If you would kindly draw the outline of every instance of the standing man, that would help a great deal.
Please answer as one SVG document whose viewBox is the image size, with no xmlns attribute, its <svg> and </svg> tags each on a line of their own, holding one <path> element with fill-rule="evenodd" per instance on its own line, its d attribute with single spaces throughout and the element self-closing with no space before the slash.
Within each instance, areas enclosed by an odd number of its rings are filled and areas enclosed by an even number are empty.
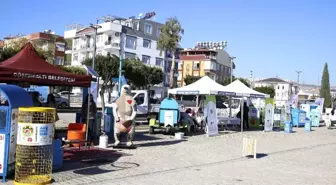
<svg viewBox="0 0 336 185">
<path fill-rule="evenodd" d="M 249 107 L 248 107 L 246 102 L 244 102 L 244 105 L 243 110 L 244 108 L 243 115 L 243 120 L 244 126 L 243 124 L 244 129 L 248 129 L 247 130 L 249 129 L 248 116 L 249 111 Z"/>
</svg>

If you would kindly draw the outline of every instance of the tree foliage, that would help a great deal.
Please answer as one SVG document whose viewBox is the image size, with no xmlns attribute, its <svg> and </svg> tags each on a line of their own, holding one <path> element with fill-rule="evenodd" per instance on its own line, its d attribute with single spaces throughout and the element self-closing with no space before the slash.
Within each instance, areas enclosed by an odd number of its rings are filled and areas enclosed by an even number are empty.
<svg viewBox="0 0 336 185">
<path fill-rule="evenodd" d="M 144 64 L 138 59 L 127 59 L 123 61 L 123 65 L 122 67 L 125 78 L 128 79 L 129 84 L 137 88 L 147 88 L 153 85 L 160 84 L 163 80 L 163 72 L 161 68 L 156 67 L 148 66 Z M 96 57 L 95 64 L 95 69 L 99 75 L 102 79 L 105 85 L 112 84 L 112 77 L 119 77 L 119 57 L 115 55 L 109 56 L 104 56 L 100 55 Z M 92 64 L 92 59 L 85 59 L 84 63 L 91 66 Z"/>
<path fill-rule="evenodd" d="M 202 77 L 198 76 L 187 75 L 184 79 L 185 84 L 188 85 L 195 82 L 201 78 Z"/>
<path fill-rule="evenodd" d="M 244 78 L 237 78 L 233 77 L 232 80 L 232 82 L 238 79 L 239 80 L 248 87 L 250 87 L 250 83 Z M 230 77 L 228 77 L 224 79 L 220 84 L 224 85 L 225 86 L 230 84 L 231 82 Z"/>
<path fill-rule="evenodd" d="M 26 38 L 24 37 L 20 37 L 18 38 L 12 39 L 5 47 L 0 50 L 0 62 L 4 61 L 18 53 L 24 46 L 24 45 L 28 43 L 30 41 Z M 41 57 L 45 60 L 49 62 L 49 63 L 53 63 L 54 59 L 53 54 L 53 52 L 49 50 L 45 50 L 38 46 L 36 43 L 32 42 L 33 45 L 35 49 L 39 55 Z"/>
<path fill-rule="evenodd" d="M 253 89 L 261 93 L 268 94 L 269 94 L 271 99 L 272 98 L 275 96 L 275 91 L 274 87 L 264 86 L 260 87 L 256 87 Z"/>
<path fill-rule="evenodd" d="M 321 83 L 320 96 L 322 98 L 324 98 L 324 108 L 330 108 L 331 106 L 331 98 L 330 87 L 329 74 L 328 69 L 328 65 L 329 64 L 325 63 L 323 71 Z"/>
<path fill-rule="evenodd" d="M 160 52 L 169 52 L 172 56 L 172 61 L 170 71 L 170 88 L 173 88 L 175 83 L 174 82 L 175 61 L 175 52 L 182 38 L 183 33 L 184 35 L 184 30 L 181 25 L 179 21 L 176 17 L 172 17 L 174 18 L 168 18 L 164 25 L 161 27 L 160 34 L 157 44 L 157 48 L 160 49 Z"/>
<path fill-rule="evenodd" d="M 86 75 L 87 73 L 86 69 L 82 67 L 76 66 L 64 66 L 60 65 L 59 67 L 64 71 L 74 74 L 82 75 Z"/>
</svg>

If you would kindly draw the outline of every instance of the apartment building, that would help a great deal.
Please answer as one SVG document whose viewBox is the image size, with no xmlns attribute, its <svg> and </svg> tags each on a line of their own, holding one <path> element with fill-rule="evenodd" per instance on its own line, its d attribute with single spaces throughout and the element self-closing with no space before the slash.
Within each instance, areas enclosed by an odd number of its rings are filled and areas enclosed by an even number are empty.
<svg viewBox="0 0 336 185">
<path fill-rule="evenodd" d="M 254 81 L 254 87 L 258 87 L 269 86 L 274 87 L 275 91 L 275 94 L 274 101 L 277 107 L 278 106 L 285 106 L 292 96 L 298 93 L 298 89 L 296 84 L 279 78 L 265 78 L 267 79 L 257 80 L 259 81 Z"/>
<path fill-rule="evenodd" d="M 223 81 L 225 78 L 230 76 L 232 71 L 231 66 L 231 58 L 228 53 L 224 50 L 226 43 L 224 42 L 219 43 L 209 42 L 202 43 L 198 43 L 197 46 L 191 49 L 185 49 L 182 51 L 180 51 L 180 61 L 178 64 L 178 76 L 177 85 L 181 86 L 185 85 L 184 79 L 187 75 L 196 76 L 202 76 L 206 75 L 215 80 L 219 82 Z M 235 66 L 233 63 L 232 65 L 233 69 Z"/>
<path fill-rule="evenodd" d="M 40 32 L 34 33 L 28 35 L 12 36 L 5 37 L 0 43 L 0 47 L 4 47 L 9 46 L 16 40 L 20 39 L 21 38 L 25 38 L 29 41 L 31 41 L 34 45 L 47 51 L 51 51 L 52 57 L 51 61 L 48 61 L 58 65 L 62 65 L 64 64 L 65 56 L 65 41 L 63 36 L 56 35 L 55 33 L 50 30 L 45 30 L 44 32 Z"/>
<path fill-rule="evenodd" d="M 157 48 L 157 41 L 160 34 L 160 28 L 164 25 L 150 19 L 156 14 L 152 12 L 143 17 L 135 17 L 125 18 L 109 15 L 98 19 L 96 41 L 96 55 L 111 55 L 113 54 L 119 56 L 121 52 L 124 58 L 124 59 L 133 58 L 139 58 L 144 64 L 154 66 L 160 67 L 164 70 L 165 74 L 170 70 L 171 62 L 171 54 L 169 53 L 160 52 Z M 82 65 L 82 62 L 87 58 L 93 58 L 95 27 L 87 27 L 77 24 L 73 24 L 71 25 L 67 25 L 64 34 L 66 41 L 66 60 L 68 65 Z M 164 86 L 167 87 L 169 83 L 169 75 L 166 75 L 164 82 Z M 179 53 L 175 51 L 176 55 L 176 67 L 179 60 Z M 175 77 L 177 78 L 177 69 Z"/>
</svg>

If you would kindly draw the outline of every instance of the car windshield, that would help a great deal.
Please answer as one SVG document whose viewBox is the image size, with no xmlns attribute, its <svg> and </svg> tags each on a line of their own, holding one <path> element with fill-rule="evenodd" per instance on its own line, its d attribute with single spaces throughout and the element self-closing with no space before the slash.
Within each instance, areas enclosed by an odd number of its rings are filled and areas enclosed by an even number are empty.
<svg viewBox="0 0 336 185">
<path fill-rule="evenodd" d="M 55 98 L 60 98 L 60 95 L 59 95 L 55 93 L 54 94 Z"/>
</svg>

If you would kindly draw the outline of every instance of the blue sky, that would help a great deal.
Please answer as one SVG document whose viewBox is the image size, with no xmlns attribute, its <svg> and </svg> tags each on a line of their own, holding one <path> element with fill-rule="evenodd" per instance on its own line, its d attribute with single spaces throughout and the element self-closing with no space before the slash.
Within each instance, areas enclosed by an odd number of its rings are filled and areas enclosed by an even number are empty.
<svg viewBox="0 0 336 185">
<path fill-rule="evenodd" d="M 301 70 L 300 82 L 315 84 L 319 83 L 325 61 L 328 62 L 331 84 L 336 85 L 333 74 L 336 66 L 335 60 L 336 56 L 336 1 L 329 0 L 274 0 L 270 1 L 264 0 L 207 0 L 179 1 L 175 0 L 163 1 L 154 0 L 138 1 L 131 0 L 127 1 L 104 0 L 86 1 L 73 0 L 69 1 L 61 0 L 54 1 L 38 0 L 29 1 L 21 0 L 1 1 L 0 21 L 1 25 L 0 38 L 18 33 L 26 34 L 50 29 L 63 36 L 65 25 L 72 23 L 88 24 L 95 21 L 97 17 L 109 14 L 127 17 L 153 11 L 157 12 L 156 21 L 164 22 L 167 17 L 176 16 L 181 22 L 185 30 L 182 43 L 182 47 L 193 47 L 197 41 L 220 41 L 224 40 L 228 42 L 227 52 L 231 55 L 237 57 L 235 61 L 237 67 L 235 72 L 236 76 L 249 77 L 252 69 L 255 77 L 276 77 L 297 80 L 296 70 Z"/>
</svg>

